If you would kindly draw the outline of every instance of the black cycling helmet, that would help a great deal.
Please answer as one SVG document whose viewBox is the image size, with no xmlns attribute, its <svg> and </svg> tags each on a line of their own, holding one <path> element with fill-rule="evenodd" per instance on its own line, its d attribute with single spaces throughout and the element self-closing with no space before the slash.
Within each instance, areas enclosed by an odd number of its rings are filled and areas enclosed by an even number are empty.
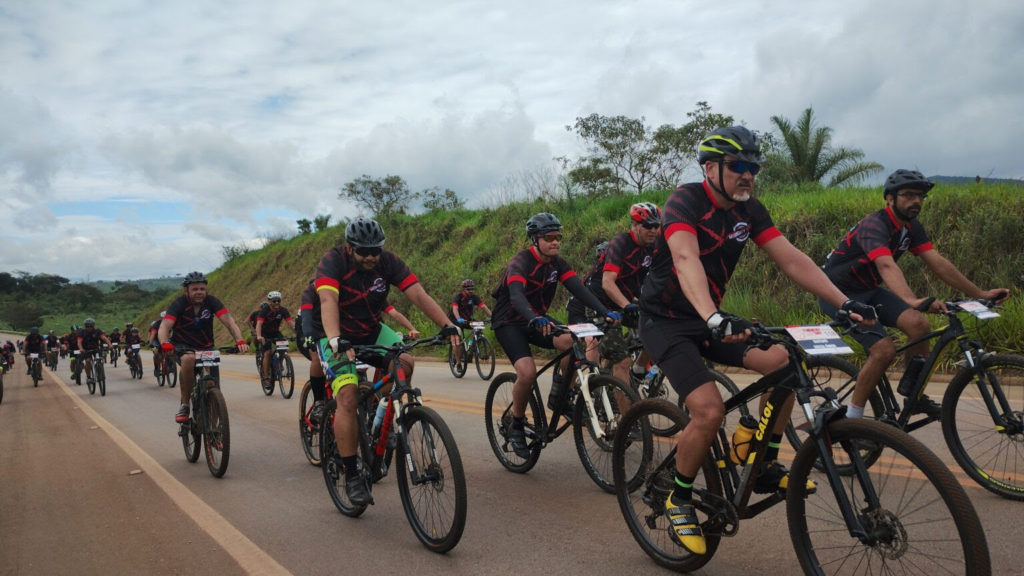
<svg viewBox="0 0 1024 576">
<path fill-rule="evenodd" d="M 95 327 L 95 323 L 94 319 L 90 318 L 87 318 L 84 323 L 84 326 L 87 328 L 91 327 Z"/>
<path fill-rule="evenodd" d="M 386 239 L 384 232 L 380 224 L 376 221 L 372 219 L 364 217 L 358 217 L 347 224 L 345 235 L 347 242 L 351 245 L 358 247 L 365 247 L 370 248 L 383 246 Z"/>
<path fill-rule="evenodd" d="M 206 284 L 209 282 L 203 273 L 196 271 L 194 271 L 187 274 L 182 282 L 182 286 L 186 287 L 194 283 L 201 283 Z"/>
<path fill-rule="evenodd" d="M 461 287 L 464 289 L 473 289 L 475 288 L 475 284 L 473 280 L 471 279 L 466 279 L 461 283 Z"/>
<path fill-rule="evenodd" d="M 648 202 L 642 202 L 631 205 L 630 212 L 630 217 L 635 222 L 643 224 L 660 224 L 661 216 L 661 211 L 655 204 Z"/>
<path fill-rule="evenodd" d="M 31 327 L 30 330 L 30 334 L 35 335 L 36 335 L 40 332 L 39 331 L 38 327 Z"/>
<path fill-rule="evenodd" d="M 914 170 L 898 169 L 887 177 L 883 189 L 883 198 L 889 195 L 895 195 L 899 190 L 906 189 L 914 189 L 927 192 L 933 188 L 935 183 L 924 176 L 921 172 Z"/>
<path fill-rule="evenodd" d="M 702 165 L 711 160 L 722 159 L 725 155 L 743 161 L 760 163 L 763 159 L 758 138 L 746 127 L 738 125 L 718 128 L 712 131 L 702 139 L 697 148 L 697 154 L 698 163 Z"/>
<path fill-rule="evenodd" d="M 529 218 L 526 224 L 526 232 L 528 237 L 532 240 L 547 233 L 560 231 L 562 226 L 558 218 L 554 215 L 550 213 L 545 212 L 536 214 Z"/>
</svg>

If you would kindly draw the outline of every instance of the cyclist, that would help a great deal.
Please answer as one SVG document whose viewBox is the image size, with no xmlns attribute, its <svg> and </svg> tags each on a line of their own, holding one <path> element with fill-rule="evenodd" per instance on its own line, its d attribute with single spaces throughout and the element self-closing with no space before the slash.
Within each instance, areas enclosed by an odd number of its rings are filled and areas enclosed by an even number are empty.
<svg viewBox="0 0 1024 576">
<path fill-rule="evenodd" d="M 480 297 L 475 294 L 475 282 L 471 279 L 465 279 L 461 284 L 461 289 L 452 299 L 448 317 L 460 330 L 460 337 L 465 337 L 461 330 L 470 329 L 470 322 L 476 309 L 481 307 L 489 317 L 493 314 Z M 457 364 L 462 364 L 462 348 L 458 346 L 455 350 Z"/>
<path fill-rule="evenodd" d="M 822 268 L 835 285 L 858 301 L 880 306 L 879 323 L 870 329 L 853 331 L 852 336 L 867 352 L 867 359 L 861 368 L 847 412 L 850 417 L 863 417 L 865 403 L 895 355 L 896 348 L 883 327 L 898 328 L 911 340 L 924 336 L 932 329 L 923 313 L 915 309 L 927 299 L 915 296 L 896 262 L 906 251 L 921 258 L 931 271 L 948 285 L 972 298 L 1004 300 L 1009 296 L 1009 290 L 1001 288 L 983 290 L 970 281 L 948 260 L 935 249 L 917 217 L 934 183 L 918 171 L 899 169 L 888 176 L 883 187 L 884 208 L 866 216 L 853 226 L 826 259 Z M 906 366 L 921 365 L 929 350 L 928 341 L 923 341 L 907 350 Z M 917 411 L 937 415 L 941 407 L 925 395 L 915 407 Z M 834 318 L 838 310 L 828 301 L 818 301 L 822 312 Z M 936 313 L 947 311 L 944 303 L 938 299 L 931 303 L 927 312 Z"/>
<path fill-rule="evenodd" d="M 163 356 L 158 336 L 159 329 L 163 320 L 166 315 L 166 310 L 160 312 L 160 319 L 156 320 L 150 324 L 148 338 L 153 351 L 154 369 L 154 377 L 160 378 L 160 368 Z"/>
<path fill-rule="evenodd" d="M 45 358 L 46 348 L 46 341 L 40 333 L 38 327 L 31 327 L 29 334 L 25 337 L 22 349 L 22 353 L 25 357 L 27 368 L 26 374 L 31 374 L 31 363 L 28 357 L 29 354 L 34 353 L 38 354 L 41 362 Z"/>
<path fill-rule="evenodd" d="M 276 340 L 285 338 L 279 329 L 283 320 L 295 334 L 295 324 L 288 310 L 281 306 L 282 296 L 279 291 L 270 291 L 267 296 L 267 308 L 261 307 L 257 314 L 254 333 L 258 347 L 262 354 L 262 367 L 260 374 L 266 386 L 270 378 L 270 357 Z"/>
<path fill-rule="evenodd" d="M 256 324 L 258 315 L 270 307 L 267 301 L 263 301 L 257 309 L 252 311 L 248 316 L 246 320 L 247 323 L 250 328 L 250 335 L 247 342 L 251 342 L 254 346 L 254 350 L 258 350 L 258 347 L 255 347 L 256 341 Z"/>
<path fill-rule="evenodd" d="M 560 282 L 586 305 L 613 322 L 621 321 L 621 315 L 607 310 L 594 294 L 585 288 L 568 262 L 559 256 L 563 236 L 559 219 L 551 213 L 537 213 L 526 221 L 526 234 L 532 245 L 516 254 L 509 262 L 493 295 L 496 300 L 492 321 L 495 336 L 514 367 L 516 375 L 513 391 L 512 421 L 508 435 L 510 445 L 519 457 L 528 458 L 530 454 L 525 438 L 525 415 L 527 402 L 537 378 L 536 366 L 529 345 L 562 351 L 572 346 L 572 337 L 568 334 L 552 335 L 552 319 L 545 316 Z M 564 412 L 565 382 L 564 377 L 553 381 L 548 405 L 554 412 Z M 563 364 L 563 373 L 568 364 Z"/>
<path fill-rule="evenodd" d="M 368 502 L 369 495 L 357 469 L 358 426 L 355 415 L 358 396 L 356 388 L 357 378 L 351 344 L 377 344 L 386 346 L 399 342 L 401 337 L 381 321 L 381 314 L 386 307 L 390 286 L 394 285 L 435 323 L 442 328 L 442 335 L 451 336 L 453 346 L 459 345 L 458 329 L 448 322 L 443 309 L 432 299 L 406 264 L 397 255 L 382 249 L 386 239 L 379 222 L 360 216 L 346 226 L 346 245 L 333 248 L 324 255 L 318 264 L 315 286 L 320 303 L 324 336 L 320 341 L 319 350 L 332 378 L 332 389 L 338 404 L 334 425 L 339 455 L 344 465 L 346 493 L 353 504 L 359 505 Z M 367 354 L 359 359 L 377 368 L 386 369 L 383 355 Z M 412 377 L 414 362 L 410 355 L 402 355 L 399 359 L 408 377 Z"/>
<path fill-rule="evenodd" d="M 54 365 L 56 368 L 56 361 L 57 355 L 61 347 L 61 343 L 60 338 L 56 335 L 54 330 L 50 330 L 46 338 L 46 344 L 47 354 L 52 354 L 54 357 Z"/>
<path fill-rule="evenodd" d="M 209 350 L 214 348 L 213 321 L 215 317 L 221 321 L 235 340 L 236 345 L 240 352 L 246 352 L 248 348 L 237 325 L 227 309 L 221 301 L 207 292 L 207 279 L 201 272 L 193 271 L 186 275 L 182 283 L 184 294 L 171 302 L 164 314 L 158 330 L 158 341 L 164 353 L 172 353 L 177 345 L 189 349 L 179 356 L 180 372 L 180 406 L 174 417 L 176 423 L 187 422 L 189 415 L 189 400 L 195 377 L 195 357 L 194 350 Z"/>
<path fill-rule="evenodd" d="M 678 186 L 669 197 L 662 212 L 662 231 L 658 237 L 651 269 L 642 287 L 640 333 L 646 350 L 662 369 L 690 412 L 690 423 L 679 433 L 674 488 L 665 502 L 665 512 L 677 543 L 693 554 L 706 554 L 706 546 L 692 500 L 692 484 L 724 417 L 724 402 L 702 357 L 727 365 L 740 366 L 765 374 L 786 366 L 789 357 L 780 345 L 767 350 L 747 347 L 749 321 L 718 309 L 728 281 L 748 240 L 761 247 L 797 285 L 853 313 L 856 321 L 875 316 L 871 307 L 849 300 L 805 254 L 793 246 L 774 225 L 765 207 L 752 194 L 762 158 L 757 137 L 743 126 L 731 126 L 714 130 L 698 144 L 698 161 L 704 173 L 704 181 Z M 764 494 L 787 488 L 788 470 L 776 460 L 786 422 L 784 417 L 771 433 L 766 468 L 760 471 L 754 490 Z M 789 414 L 793 399 L 777 409 Z"/>
<path fill-rule="evenodd" d="M 81 353 L 79 358 L 84 361 L 84 367 L 87 378 L 87 382 L 93 382 L 91 367 L 92 367 L 93 352 L 101 350 L 100 345 L 101 341 L 109 347 L 112 344 L 106 334 L 95 326 L 95 321 L 91 318 L 87 318 L 84 323 L 84 327 L 78 332 L 77 339 L 77 346 Z"/>
<path fill-rule="evenodd" d="M 135 344 L 141 344 L 141 336 L 137 327 L 132 326 L 130 329 L 126 329 L 124 336 L 125 356 L 126 363 L 128 363 L 131 356 L 137 354 L 138 350 L 132 350 L 131 346 Z M 141 367 L 141 358 L 139 366 Z"/>
</svg>

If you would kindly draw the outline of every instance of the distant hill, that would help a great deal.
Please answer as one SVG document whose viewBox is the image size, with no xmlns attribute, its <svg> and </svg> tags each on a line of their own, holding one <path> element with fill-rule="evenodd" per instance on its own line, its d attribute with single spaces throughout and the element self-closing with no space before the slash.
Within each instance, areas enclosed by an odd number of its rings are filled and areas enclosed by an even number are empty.
<svg viewBox="0 0 1024 576">
<path fill-rule="evenodd" d="M 136 284 L 142 290 L 148 292 L 154 292 L 170 288 L 175 289 L 180 288 L 183 277 L 179 276 L 177 277 L 164 277 L 160 278 L 122 281 L 97 281 L 88 283 L 103 292 L 108 293 L 112 292 L 119 286 L 126 284 Z"/>
<path fill-rule="evenodd" d="M 957 184 L 981 183 L 988 184 L 1009 184 L 1024 187 L 1024 180 L 1020 179 L 994 178 L 986 178 L 978 176 L 973 177 L 959 176 L 951 176 L 936 175 L 928 177 L 933 181 L 942 183 Z"/>
</svg>

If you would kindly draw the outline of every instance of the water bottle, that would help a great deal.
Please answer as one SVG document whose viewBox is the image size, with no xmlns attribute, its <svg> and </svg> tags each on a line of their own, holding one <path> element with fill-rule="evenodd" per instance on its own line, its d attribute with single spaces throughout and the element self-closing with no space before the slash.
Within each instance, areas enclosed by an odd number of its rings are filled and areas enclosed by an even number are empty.
<svg viewBox="0 0 1024 576">
<path fill-rule="evenodd" d="M 907 396 L 911 394 L 922 369 L 926 362 L 926 357 L 917 355 L 910 359 L 898 385 L 897 391 L 900 395 Z"/>
<path fill-rule="evenodd" d="M 372 425 L 372 436 L 376 436 L 380 429 L 384 418 L 388 401 L 388 397 L 383 397 L 379 402 Z"/>
<path fill-rule="evenodd" d="M 744 415 L 740 420 L 732 438 L 732 446 L 730 450 L 730 458 L 734 463 L 739 464 L 744 462 L 749 454 L 750 442 L 756 432 L 757 422 L 752 415 Z"/>
<path fill-rule="evenodd" d="M 660 373 L 660 368 L 656 365 L 652 365 L 644 377 L 641 385 L 642 397 L 646 397 L 649 395 L 652 388 L 655 384 Z"/>
</svg>

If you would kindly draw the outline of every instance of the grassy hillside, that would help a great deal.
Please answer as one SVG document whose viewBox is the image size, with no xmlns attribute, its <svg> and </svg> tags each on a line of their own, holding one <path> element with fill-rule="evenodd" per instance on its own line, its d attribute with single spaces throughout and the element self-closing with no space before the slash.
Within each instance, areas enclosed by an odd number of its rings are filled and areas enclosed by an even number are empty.
<svg viewBox="0 0 1024 576">
<path fill-rule="evenodd" d="M 634 196 L 576 201 L 521 203 L 488 210 L 435 212 L 417 216 L 398 216 L 381 222 L 388 237 L 387 246 L 402 257 L 421 280 L 427 291 L 445 308 L 463 278 L 473 278 L 489 305 L 494 305 L 489 295 L 512 254 L 526 246 L 524 222 L 533 212 L 550 211 L 559 216 L 566 228 L 563 255 L 581 272 L 589 267 L 593 246 L 628 227 L 628 206 L 642 200 L 663 204 L 669 191 Z M 1016 296 L 1002 312 L 1004 318 L 990 323 L 981 336 L 997 348 L 1024 349 L 1024 313 L 1020 291 L 1024 284 L 1024 229 L 1018 221 L 1024 210 L 1024 195 L 1019 187 L 1007 185 L 940 185 L 929 197 L 921 218 L 936 247 L 981 287 L 1012 287 Z M 312 235 L 298 236 L 243 255 L 210 273 L 210 292 L 224 300 L 237 319 L 242 319 L 262 301 L 269 290 L 281 290 L 288 310 L 297 311 L 299 295 L 312 276 L 322 253 L 343 239 L 343 224 Z M 879 188 L 863 189 L 791 189 L 759 193 L 780 229 L 793 243 L 820 263 L 849 227 L 864 215 L 884 206 Z M 750 247 L 730 285 L 723 309 L 770 323 L 806 323 L 819 318 L 814 300 L 781 275 L 761 251 Z M 916 293 L 951 298 L 956 294 L 924 273 L 918 259 L 908 256 L 900 261 Z M 429 321 L 394 289 L 391 301 L 427 334 L 432 331 Z M 561 290 L 551 312 L 564 319 L 565 290 Z M 154 304 L 137 322 L 150 322 L 167 303 Z M 226 333 L 218 327 L 218 342 L 228 342 Z"/>
</svg>

